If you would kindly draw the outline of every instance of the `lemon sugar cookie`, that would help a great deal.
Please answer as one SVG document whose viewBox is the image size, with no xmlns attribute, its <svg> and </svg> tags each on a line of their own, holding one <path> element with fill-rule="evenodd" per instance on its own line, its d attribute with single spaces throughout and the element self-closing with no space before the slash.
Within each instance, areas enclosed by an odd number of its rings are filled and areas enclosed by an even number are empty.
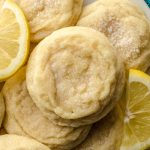
<svg viewBox="0 0 150 150">
<path fill-rule="evenodd" d="M 33 102 L 28 92 L 26 87 L 25 74 L 26 69 L 24 67 L 16 74 L 6 82 L 3 89 L 3 93 L 5 98 L 6 108 L 6 119 L 4 122 L 4 126 L 8 133 L 10 134 L 14 134 L 23 135 L 31 137 L 53 149 L 57 150 L 66 149 L 64 150 L 69 150 L 73 148 L 79 144 L 84 140 L 87 135 L 89 131 L 91 126 L 85 126 L 77 128 L 68 127 L 64 127 L 53 124 L 51 120 L 49 120 L 45 117 L 42 114 Z"/>
<path fill-rule="evenodd" d="M 93 126 L 88 136 L 84 142 L 82 143 L 76 148 L 73 150 L 120 150 L 121 141 L 123 134 L 123 119 L 121 115 L 122 114 L 121 110 L 119 106 L 116 106 L 107 116 L 95 124 Z"/>
<path fill-rule="evenodd" d="M 39 43 L 32 53 L 27 66 L 27 87 L 31 96 L 33 100 L 42 112 L 51 120 L 52 116 L 56 124 L 74 126 L 78 126 L 88 124 L 95 122 L 100 119 L 104 116 L 109 112 L 120 97 L 123 88 L 124 82 L 124 68 L 121 61 L 118 60 L 114 51 L 114 50 L 107 39 L 104 35 L 92 29 L 83 27 L 70 27 L 62 29 L 55 32 Z"/>
<path fill-rule="evenodd" d="M 54 31 L 60 28 L 73 25 L 76 23 L 82 9 L 83 0 L 14 0 L 23 10 L 28 20 L 30 28 L 31 36 L 31 41 L 34 42 L 38 42 L 50 34 Z"/>
<path fill-rule="evenodd" d="M 150 59 L 150 24 L 148 20 L 145 16 L 143 12 L 134 4 L 129 0 L 98 0 L 93 3 L 87 6 L 85 6 L 80 18 L 77 24 L 79 26 L 83 26 L 90 27 L 99 31 L 105 34 L 108 38 L 117 51 L 119 57 L 123 60 L 125 64 L 127 69 L 132 68 L 137 68 L 145 71 L 150 65 L 149 61 Z"/>
</svg>

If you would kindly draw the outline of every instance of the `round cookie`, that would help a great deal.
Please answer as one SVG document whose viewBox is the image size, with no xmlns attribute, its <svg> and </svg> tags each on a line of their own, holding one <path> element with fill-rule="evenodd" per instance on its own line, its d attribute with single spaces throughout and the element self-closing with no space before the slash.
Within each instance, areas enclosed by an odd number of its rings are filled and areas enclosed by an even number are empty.
<svg viewBox="0 0 150 150">
<path fill-rule="evenodd" d="M 2 94 L 0 92 L 0 127 L 1 127 L 4 116 L 5 110 L 4 100 Z"/>
<path fill-rule="evenodd" d="M 82 8 L 83 0 L 12 0 L 14 1 L 22 8 L 26 16 L 29 23 L 31 35 L 31 41 L 34 42 L 38 42 L 43 39 L 54 31 L 61 28 L 74 25 L 77 21 L 81 12 Z"/>
<path fill-rule="evenodd" d="M 33 102 L 29 94 L 28 93 L 26 86 L 25 75 L 26 70 L 25 67 L 20 70 L 14 76 L 8 80 L 6 82 L 3 89 L 3 93 L 5 98 L 6 108 L 6 116 L 7 120 L 5 121 L 4 122 L 4 126 L 8 133 L 13 134 L 25 135 L 33 138 L 53 149 L 58 150 L 69 150 L 73 148 L 79 144 L 84 140 L 88 133 L 90 129 L 90 126 L 85 126 L 77 128 L 68 127 L 64 127 L 56 125 L 55 125 L 48 119 L 42 115 L 42 114 Z"/>
<path fill-rule="evenodd" d="M 131 68 L 135 68 L 146 71 L 149 66 L 150 66 L 150 61 L 149 63 L 150 57 L 150 24 L 148 20 L 145 16 L 143 12 L 129 0 L 97 0 L 97 1 L 87 6 L 85 6 L 83 11 L 77 24 L 79 26 L 81 26 L 90 27 L 99 31 L 105 34 L 108 38 L 117 51 L 119 57 L 123 60 L 125 64 L 127 69 Z"/>
<path fill-rule="evenodd" d="M 116 106 L 107 116 L 95 124 L 93 126 L 88 136 L 85 141 L 76 148 L 73 150 L 120 150 L 121 141 L 123 134 L 123 119 L 120 114 L 122 113 L 119 106 Z"/>
<path fill-rule="evenodd" d="M 121 96 L 124 84 L 124 68 L 121 61 L 118 60 L 114 51 L 114 50 L 107 39 L 104 35 L 92 29 L 84 27 L 68 27 L 56 31 L 41 42 L 36 47 L 32 53 L 28 63 L 27 72 L 27 87 L 31 96 L 33 100 L 39 108 L 43 113 L 45 115 L 52 120 L 57 124 L 67 126 L 78 126 L 92 123 L 97 121 L 106 115 L 112 108 L 116 102 Z"/>
<path fill-rule="evenodd" d="M 26 137 L 15 135 L 13 135 L 8 134 L 0 136 L 0 149 L 3 150 L 51 150 L 48 147 L 32 139 Z"/>
</svg>

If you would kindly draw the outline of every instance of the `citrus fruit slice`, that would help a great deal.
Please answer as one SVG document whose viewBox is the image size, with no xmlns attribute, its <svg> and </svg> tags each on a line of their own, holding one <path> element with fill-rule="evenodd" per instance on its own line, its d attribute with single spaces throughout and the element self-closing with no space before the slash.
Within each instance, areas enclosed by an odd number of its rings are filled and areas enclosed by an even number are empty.
<svg viewBox="0 0 150 150">
<path fill-rule="evenodd" d="M 4 80 L 11 76 L 12 75 L 23 65 L 27 58 L 29 49 L 29 30 L 27 22 L 25 17 L 21 9 L 14 3 L 10 0 L 6 0 L 0 8 L 0 81 Z"/>
<path fill-rule="evenodd" d="M 127 89 L 127 95 L 126 110 L 124 120 L 124 136 L 122 141 L 121 150 L 143 150 L 149 147 L 150 145 L 150 76 L 140 71 L 131 69 L 129 72 L 129 79 Z"/>
</svg>

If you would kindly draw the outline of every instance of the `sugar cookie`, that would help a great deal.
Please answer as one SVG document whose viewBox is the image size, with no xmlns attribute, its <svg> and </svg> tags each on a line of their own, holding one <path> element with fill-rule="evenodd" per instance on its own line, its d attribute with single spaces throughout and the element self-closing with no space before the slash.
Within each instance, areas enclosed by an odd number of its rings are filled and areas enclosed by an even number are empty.
<svg viewBox="0 0 150 150">
<path fill-rule="evenodd" d="M 55 32 L 45 39 L 36 47 L 32 53 L 28 63 L 27 72 L 27 87 L 31 96 L 33 100 L 43 113 L 51 118 L 53 113 L 53 117 L 58 121 L 54 122 L 61 125 L 78 126 L 92 123 L 100 119 L 110 111 L 116 102 L 120 97 L 123 87 L 125 79 L 124 78 L 124 68 L 121 62 L 117 58 L 112 47 L 106 37 L 102 34 L 92 29 L 84 27 L 69 27 L 67 28 L 61 29 Z"/>
<path fill-rule="evenodd" d="M 85 7 L 77 24 L 79 26 L 83 26 L 90 27 L 99 31 L 105 34 L 108 38 L 117 51 L 119 57 L 123 60 L 125 64 L 127 69 L 132 68 L 137 68 L 145 71 L 150 65 L 149 61 L 150 59 L 150 24 L 148 20 L 145 16 L 143 12 L 129 0 L 98 0 L 93 3 Z"/>
<path fill-rule="evenodd" d="M 76 23 L 82 9 L 83 0 L 14 0 L 23 10 L 26 16 L 29 23 L 31 34 L 31 41 L 36 42 L 38 42 L 50 34 L 54 31 L 61 28 L 68 26 L 74 25 Z"/>
<path fill-rule="evenodd" d="M 6 82 L 3 89 L 3 93 L 5 98 L 6 108 L 6 115 L 7 119 L 4 123 L 4 126 L 8 133 L 14 134 L 25 135 L 31 137 L 48 146 L 53 149 L 58 150 L 64 149 L 65 150 L 69 150 L 73 148 L 79 144 L 84 140 L 88 133 L 90 129 L 90 126 L 85 126 L 77 128 L 65 127 L 55 125 L 49 120 L 45 117 L 42 114 L 33 102 L 28 92 L 26 87 L 25 74 L 26 69 L 24 68 L 23 68 L 16 73 L 13 77 L 6 81 Z"/>
<path fill-rule="evenodd" d="M 121 113 L 120 110 L 119 106 L 116 106 L 107 116 L 95 124 L 94 123 L 93 127 L 90 132 L 86 140 L 76 148 L 73 150 L 120 150 L 121 141 L 123 134 L 123 118 L 121 118 L 120 113 Z"/>
</svg>

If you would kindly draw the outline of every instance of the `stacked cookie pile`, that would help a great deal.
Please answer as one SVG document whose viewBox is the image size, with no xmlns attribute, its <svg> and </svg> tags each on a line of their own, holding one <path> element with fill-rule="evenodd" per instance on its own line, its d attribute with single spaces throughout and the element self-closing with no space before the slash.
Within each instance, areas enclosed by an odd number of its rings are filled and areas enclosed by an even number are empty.
<svg viewBox="0 0 150 150">
<path fill-rule="evenodd" d="M 119 115 L 121 110 L 117 105 L 122 96 L 125 84 L 125 75 L 129 68 L 136 68 L 146 71 L 150 64 L 148 60 L 150 59 L 150 27 L 149 22 L 142 11 L 130 1 L 126 0 L 99 0 L 89 5 L 82 8 L 83 0 L 45 0 L 14 0 L 23 10 L 28 20 L 31 34 L 31 41 L 35 45 L 25 66 L 21 68 L 18 72 L 5 82 L 0 97 L 0 123 L 2 123 L 4 112 L 4 102 L 5 104 L 5 115 L 3 125 L 8 135 L 0 135 L 0 150 L 10 150 L 9 144 L 12 145 L 11 150 L 21 149 L 30 150 L 69 150 L 73 149 L 78 150 L 116 150 L 120 148 L 123 125 L 123 120 Z"/>
</svg>

